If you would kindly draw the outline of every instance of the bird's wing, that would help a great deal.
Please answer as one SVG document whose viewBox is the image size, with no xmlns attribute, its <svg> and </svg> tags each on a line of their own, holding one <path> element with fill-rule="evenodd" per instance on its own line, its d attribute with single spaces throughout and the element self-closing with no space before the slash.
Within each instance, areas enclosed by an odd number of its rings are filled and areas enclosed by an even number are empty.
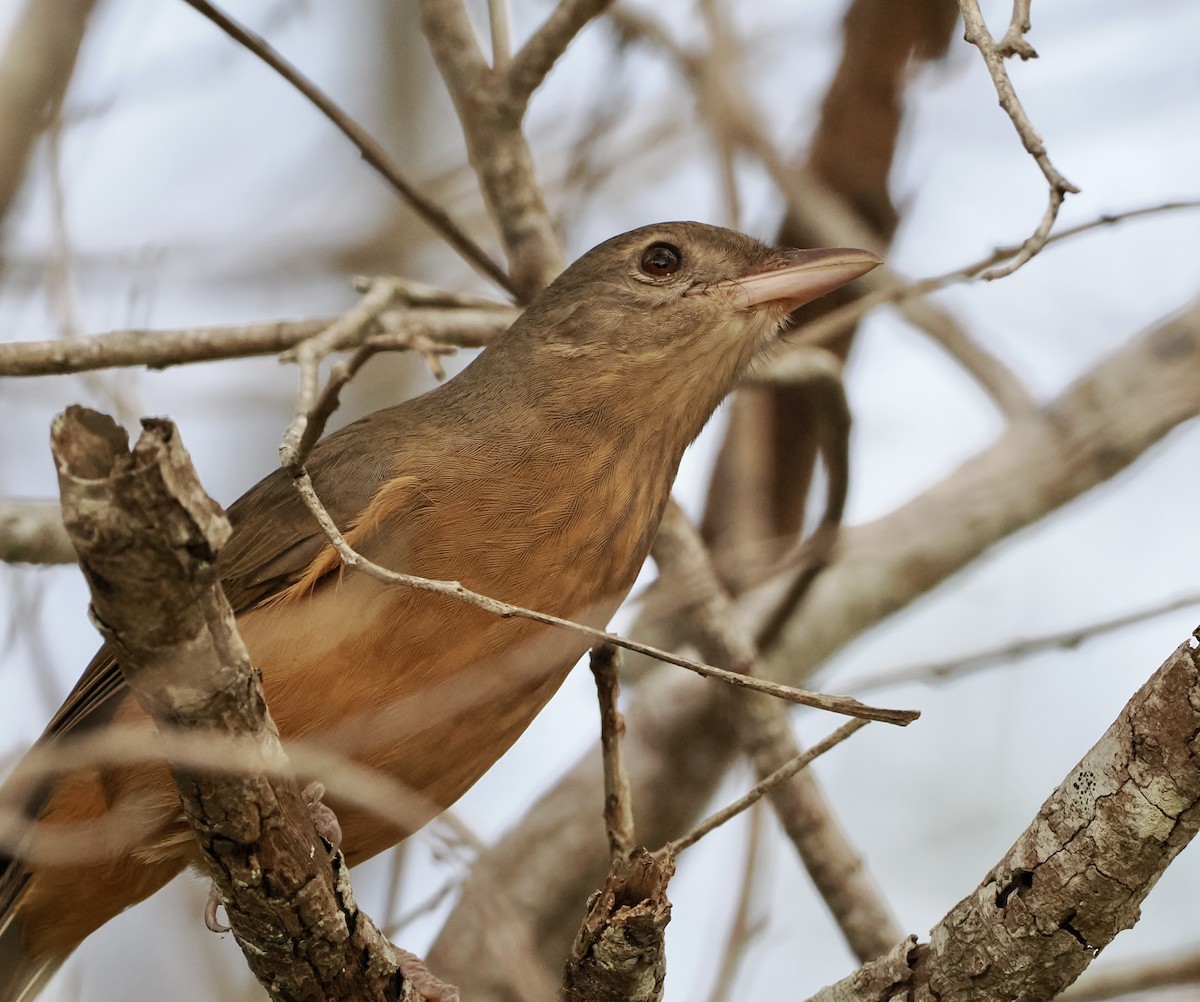
<svg viewBox="0 0 1200 1002">
<path fill-rule="evenodd" d="M 235 614 L 243 612 L 295 582 L 327 544 L 327 539 L 298 493 L 289 474 L 281 468 L 263 479 L 227 510 L 234 531 L 220 555 L 218 566 L 222 585 Z M 307 466 L 318 494 L 337 525 L 345 531 L 366 508 L 382 486 L 395 476 L 395 467 L 389 459 L 395 444 L 376 440 L 389 437 L 384 429 L 396 429 L 396 420 L 381 420 L 388 412 L 378 412 L 323 440 L 315 449 Z M 43 739 L 64 734 L 81 726 L 107 723 L 127 686 L 112 651 L 106 645 L 99 650 L 44 731 Z M 372 444 L 364 449 L 363 438 Z"/>
</svg>

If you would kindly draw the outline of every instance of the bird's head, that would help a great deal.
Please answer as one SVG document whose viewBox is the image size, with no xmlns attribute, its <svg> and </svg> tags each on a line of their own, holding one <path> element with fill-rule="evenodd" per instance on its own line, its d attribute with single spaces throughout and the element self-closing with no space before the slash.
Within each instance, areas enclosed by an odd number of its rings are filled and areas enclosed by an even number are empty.
<svg viewBox="0 0 1200 1002">
<path fill-rule="evenodd" d="M 527 309 L 504 339 L 536 369 L 544 393 L 551 384 L 587 408 L 618 392 L 627 401 L 641 399 L 647 411 L 677 410 L 693 436 L 758 352 L 771 343 L 792 311 L 866 273 L 881 263 L 872 252 L 849 249 L 779 250 L 732 230 L 694 222 L 669 222 L 638 228 L 603 242 L 575 261 Z"/>
</svg>

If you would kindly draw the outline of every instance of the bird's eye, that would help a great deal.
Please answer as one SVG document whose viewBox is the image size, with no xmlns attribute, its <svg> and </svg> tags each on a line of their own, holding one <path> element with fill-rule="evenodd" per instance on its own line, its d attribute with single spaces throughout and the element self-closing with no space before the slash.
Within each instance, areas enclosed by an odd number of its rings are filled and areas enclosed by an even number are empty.
<svg viewBox="0 0 1200 1002">
<path fill-rule="evenodd" d="M 641 270 L 648 275 L 659 277 L 672 275 L 679 271 L 682 265 L 682 253 L 677 247 L 668 243 L 655 243 L 645 250 L 642 256 L 640 264 Z"/>
</svg>

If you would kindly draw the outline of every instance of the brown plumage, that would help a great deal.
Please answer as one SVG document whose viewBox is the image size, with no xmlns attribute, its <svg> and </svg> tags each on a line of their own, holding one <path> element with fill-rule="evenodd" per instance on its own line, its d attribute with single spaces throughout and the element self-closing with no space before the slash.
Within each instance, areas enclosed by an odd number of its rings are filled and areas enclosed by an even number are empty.
<svg viewBox="0 0 1200 1002">
<path fill-rule="evenodd" d="M 308 463 L 316 489 L 353 546 L 383 566 L 426 577 L 458 580 L 474 591 L 602 627 L 629 591 L 652 541 L 682 453 L 756 354 L 770 342 L 791 310 L 870 270 L 878 261 L 864 251 L 777 252 L 741 234 L 693 222 L 644 227 L 598 245 L 563 273 L 497 343 L 448 383 L 421 397 L 372 414 L 323 440 Z M 283 737 L 316 739 L 404 782 L 427 802 L 402 830 L 336 802 L 347 858 L 356 863 L 394 844 L 458 798 L 520 735 L 588 645 L 585 637 L 522 620 L 501 619 L 443 596 L 384 586 L 363 574 L 339 570 L 338 559 L 281 470 L 249 490 L 229 511 L 235 533 L 221 556 L 222 582 Z M 57 782 L 32 808 L 49 826 L 101 819 L 116 807 L 135 805 L 139 828 L 134 849 L 106 862 L 36 869 L 0 859 L 0 1002 L 27 997 L 89 932 L 160 887 L 196 857 L 170 778 L 162 766 L 81 771 Z M 41 739 L 49 742 L 74 730 L 143 719 L 110 655 L 102 648 Z"/>
</svg>

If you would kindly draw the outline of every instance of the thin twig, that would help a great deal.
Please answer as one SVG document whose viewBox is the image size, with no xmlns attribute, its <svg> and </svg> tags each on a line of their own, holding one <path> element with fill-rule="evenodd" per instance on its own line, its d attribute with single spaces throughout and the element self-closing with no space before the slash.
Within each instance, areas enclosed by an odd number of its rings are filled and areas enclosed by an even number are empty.
<svg viewBox="0 0 1200 1002">
<path fill-rule="evenodd" d="M 807 766 L 818 757 L 844 741 L 867 724 L 869 720 L 857 719 L 844 724 L 829 736 L 803 752 L 759 782 L 750 791 L 727 806 L 709 816 L 684 835 L 668 843 L 654 854 L 658 857 L 674 857 L 718 827 L 747 809 L 762 798 L 773 788 L 791 778 Z"/>
<path fill-rule="evenodd" d="M 389 279 L 374 279 L 370 288 L 357 305 L 316 336 L 300 343 L 289 353 L 300 368 L 300 387 L 297 397 L 294 419 L 285 434 L 279 449 L 282 465 L 293 472 L 299 470 L 322 433 L 326 421 L 336 406 L 339 390 L 350 375 L 330 377 L 332 389 L 318 401 L 317 386 L 321 361 L 340 344 L 352 344 L 365 338 L 371 325 L 395 300 L 399 290 Z M 365 361 L 365 356 L 357 352 L 355 369 Z"/>
<path fill-rule="evenodd" d="M 1030 9 L 1032 0 L 1013 0 L 1013 8 L 1009 26 L 997 46 L 997 50 L 1002 57 L 1006 58 L 1012 55 L 1018 55 L 1024 60 L 1038 57 L 1037 53 L 1029 42 L 1024 37 L 1031 29 Z"/>
<path fill-rule="evenodd" d="M 206 0 L 183 0 L 189 5 L 277 72 L 304 96 L 340 131 L 353 143 L 363 157 L 434 231 L 440 234 L 476 270 L 510 293 L 515 293 L 506 273 L 444 210 L 414 187 L 403 175 L 379 143 L 311 81 L 261 37 L 227 15 Z"/>
<path fill-rule="evenodd" d="M 1029 3 L 1015 0 L 1012 20 L 1000 44 L 996 43 L 988 30 L 977 0 L 958 0 L 964 23 L 964 38 L 979 49 L 995 87 L 1001 106 L 1012 122 L 1026 150 L 1035 160 L 1050 188 L 1049 204 L 1035 231 L 1008 262 L 985 271 L 979 276 L 985 280 L 992 280 L 1010 275 L 1024 265 L 1045 246 L 1065 196 L 1080 192 L 1050 161 L 1044 143 L 1028 116 L 1015 92 L 1004 65 L 1006 56 L 1018 53 L 1024 60 L 1037 55 L 1023 38 L 1023 33 L 1029 29 Z"/>
<path fill-rule="evenodd" d="M 618 682 L 619 650 L 610 643 L 603 643 L 591 649 L 590 668 L 595 679 L 600 710 L 605 799 L 604 815 L 611 856 L 614 860 L 627 858 L 635 843 L 635 831 L 630 786 L 622 755 L 622 741 L 625 730 L 624 720 L 618 708 L 619 686 Z"/>
<path fill-rule="evenodd" d="M 1067 630 L 1018 640 L 963 657 L 919 664 L 874 673 L 854 682 L 852 687 L 860 693 L 907 682 L 935 682 L 946 681 L 983 669 L 1052 649 L 1072 649 L 1091 639 L 1182 609 L 1200 605 L 1200 594 L 1193 594 Z"/>
<path fill-rule="evenodd" d="M 887 709 L 867 706 L 852 698 L 814 692 L 756 678 L 694 660 L 607 632 L 555 616 L 507 603 L 467 589 L 460 582 L 437 580 L 391 571 L 368 560 L 348 545 L 317 495 L 306 471 L 294 478 L 298 491 L 346 566 L 363 572 L 384 583 L 414 588 L 456 599 L 503 618 L 519 618 L 569 630 L 598 642 L 609 642 L 615 645 L 732 685 L 760 692 L 796 703 L 848 716 L 905 726 L 920 716 L 919 711 Z"/>
<path fill-rule="evenodd" d="M 908 301 L 975 278 L 995 264 L 1011 259 L 1021 249 L 1018 245 L 997 247 L 986 257 L 947 272 L 913 282 L 894 282 L 868 292 L 854 301 L 827 313 L 817 320 L 796 329 L 788 338 L 794 342 L 817 345 L 833 340 L 873 309 L 886 303 L 897 303 L 903 308 Z M 1097 229 L 1113 226 L 1127 221 L 1172 212 L 1200 209 L 1200 199 L 1184 199 L 1164 202 L 1115 213 L 1106 213 L 1086 222 L 1063 229 L 1051 235 L 1046 242 L 1047 247 Z"/>
</svg>

